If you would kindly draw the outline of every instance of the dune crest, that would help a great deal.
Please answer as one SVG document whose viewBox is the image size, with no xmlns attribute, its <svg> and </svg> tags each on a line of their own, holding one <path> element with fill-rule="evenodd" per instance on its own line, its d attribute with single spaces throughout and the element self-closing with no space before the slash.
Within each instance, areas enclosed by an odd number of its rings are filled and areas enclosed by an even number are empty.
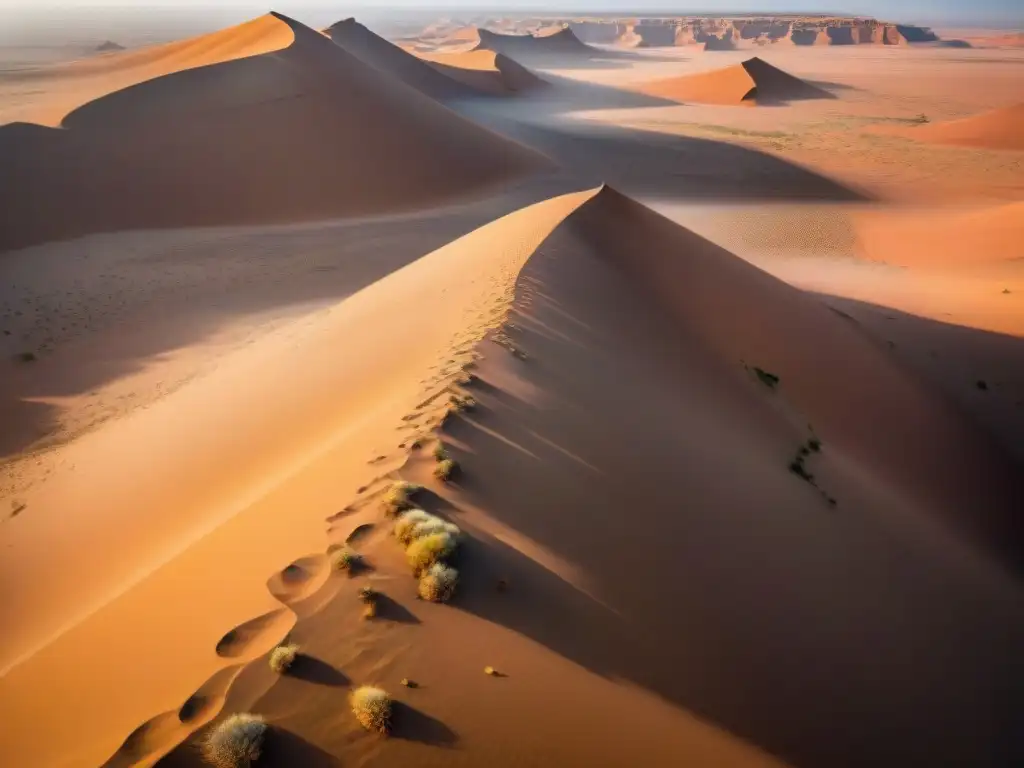
<svg viewBox="0 0 1024 768">
<path fill-rule="evenodd" d="M 540 77 L 508 56 L 489 50 L 479 49 L 477 50 L 454 53 L 435 53 L 417 52 L 417 56 L 448 77 L 466 84 L 477 92 L 495 95 L 508 95 L 541 88 L 549 84 Z"/>
<path fill-rule="evenodd" d="M 425 63 L 413 55 L 379 36 L 353 18 L 349 18 L 336 23 L 326 29 L 325 34 L 336 44 L 365 63 L 397 79 L 431 97 L 442 100 L 471 96 L 474 92 L 465 87 L 466 83 L 450 77 Z"/>
<path fill-rule="evenodd" d="M 489 50 L 515 58 L 520 57 L 541 57 L 586 56 L 598 52 L 581 41 L 568 26 L 542 33 L 520 34 L 502 34 L 483 29 L 478 29 L 479 41 L 473 50 Z"/>
<path fill-rule="evenodd" d="M 14 224 L 0 233 L 0 250 L 95 232 L 145 228 L 295 221 L 425 207 L 519 176 L 549 168 L 549 160 L 459 116 L 424 95 L 362 62 L 321 34 L 281 15 L 253 26 L 261 40 L 292 38 L 291 44 L 278 51 L 175 72 L 108 95 L 76 109 L 63 120 L 64 131 L 18 124 L 0 129 L 0 160 L 7 176 L 2 203 Z M 271 36 L 264 27 L 271 22 L 280 29 Z"/>
<path fill-rule="evenodd" d="M 759 58 L 755 57 L 733 66 L 708 72 L 656 81 L 640 85 L 637 90 L 651 95 L 683 102 L 690 101 L 711 104 L 735 105 L 739 104 L 776 103 L 796 100 L 833 98 L 831 94 L 783 71 Z"/>
</svg>

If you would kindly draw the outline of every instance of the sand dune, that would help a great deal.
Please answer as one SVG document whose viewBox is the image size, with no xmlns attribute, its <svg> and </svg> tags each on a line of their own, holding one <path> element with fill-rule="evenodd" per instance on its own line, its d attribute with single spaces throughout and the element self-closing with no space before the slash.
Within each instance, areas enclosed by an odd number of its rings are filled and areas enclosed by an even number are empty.
<svg viewBox="0 0 1024 768">
<path fill-rule="evenodd" d="M 467 473 L 465 487 L 448 497 L 455 518 L 487 532 L 472 565 L 520 586 L 519 601 L 509 607 L 475 589 L 469 610 L 608 677 L 633 681 L 796 766 L 851 766 L 878 764 L 1006 763 L 1024 747 L 1012 724 L 1012 703 L 1000 696 L 1024 629 L 1015 581 L 997 563 L 1019 558 L 1021 479 L 1009 460 L 951 406 L 908 375 L 846 318 L 607 189 L 571 215 L 524 270 L 506 342 L 522 352 L 524 361 L 495 346 L 478 369 L 480 411 L 445 427 L 444 435 Z M 787 470 L 810 425 L 824 446 L 807 460 L 816 488 Z M 744 370 L 740 361 L 764 367 L 782 377 L 774 393 Z M 979 654 L 976 631 L 998 639 Z M 519 657 L 510 674 L 528 676 L 529 664 Z M 561 510 L 587 510 L 586 522 Z M 831 509 L 822 493 L 839 500 Z"/>
<path fill-rule="evenodd" d="M 463 81 L 450 77 L 425 63 L 416 57 L 372 32 L 353 18 L 349 18 L 333 25 L 324 31 L 332 41 L 367 64 L 401 81 L 427 95 L 441 100 L 472 96 L 475 92 L 469 89 Z"/>
<path fill-rule="evenodd" d="M 322 35 L 284 17 L 272 15 L 255 26 L 265 41 L 269 24 L 281 28 L 277 35 L 295 38 L 280 51 L 180 71 L 119 91 L 79 108 L 65 118 L 61 132 L 27 124 L 0 128 L 0 159 L 5 169 L 2 203 L 13 224 L 0 233 L 0 250 L 93 232 L 127 229 L 254 222 L 268 223 L 428 206 L 547 166 L 549 161 L 452 113 L 429 98 L 364 64 Z"/>
<path fill-rule="evenodd" d="M 906 135 L 926 142 L 1006 150 L 1024 150 L 1024 102 L 1007 107 L 954 121 L 921 126 L 901 131 Z"/>
<path fill-rule="evenodd" d="M 637 90 L 651 95 L 683 102 L 689 101 L 712 104 L 776 103 L 802 99 L 833 98 L 828 92 L 801 80 L 771 65 L 759 58 L 754 57 L 737 65 L 714 71 L 656 81 L 640 85 Z"/>
<path fill-rule="evenodd" d="M 416 53 L 420 57 L 448 77 L 468 85 L 477 92 L 495 95 L 505 95 L 529 91 L 547 85 L 545 81 L 507 56 L 488 50 L 481 49 L 458 53 Z"/>
<path fill-rule="evenodd" d="M 0 714 L 9 726 L 0 742 L 0 764 L 97 765 L 110 756 L 115 767 L 154 758 L 216 714 L 240 666 L 270 650 L 312 605 L 325 604 L 340 584 L 323 571 L 326 519 L 337 518 L 347 499 L 401 462 L 403 444 L 417 419 L 405 418 L 457 376 L 475 343 L 505 315 L 516 273 L 549 232 L 592 191 L 558 197 L 504 216 L 390 274 L 342 302 L 308 315 L 219 361 L 213 371 L 152 405 L 90 434 L 69 446 L 60 469 L 25 497 L 34 511 L 1 531 L 19 555 L 0 562 L 5 624 L 19 629 L 5 634 L 1 658 L 5 672 L 0 691 Z M 305 578 L 281 574 L 295 560 Z M 11 671 L 6 667 L 30 650 L 35 652 Z M 40 557 L 62 566 L 42 570 Z M 324 714 L 344 708 L 343 695 Z"/>
<path fill-rule="evenodd" d="M 511 322 L 482 346 L 469 389 L 478 407 L 445 419 L 439 433 L 464 472 L 452 485 L 433 480 L 429 445 L 411 453 L 398 475 L 427 486 L 422 505 L 457 522 L 469 534 L 461 556 L 462 582 L 455 610 L 419 601 L 376 497 L 383 485 L 370 486 L 331 521 L 336 537 L 378 523 L 359 545 L 375 569 L 366 580 L 343 580 L 296 623 L 292 634 L 335 679 L 335 687 L 372 680 L 390 688 L 400 701 L 392 740 L 369 740 L 335 711 L 336 693 L 315 694 L 304 677 L 273 684 L 263 662 L 240 671 L 224 707 L 266 713 L 280 736 L 274 766 L 368 757 L 385 766 L 426 759 L 416 743 L 447 746 L 443 764 L 662 764 L 666 759 L 710 766 L 864 766 L 878 763 L 1006 765 L 1023 747 L 1005 691 L 1024 632 L 1024 615 L 1005 558 L 1019 558 L 1021 480 L 1010 461 L 942 398 L 933 395 L 847 319 L 608 188 L 561 201 L 553 230 L 518 274 Z M 363 582 L 385 594 L 380 621 L 359 621 L 355 592 Z M 425 400 L 411 416 L 411 435 L 436 422 L 444 404 Z M 814 485 L 786 469 L 813 436 L 822 442 L 804 458 Z M 166 766 L 197 766 L 193 740 L 170 753 Z M 760 382 L 743 360 L 781 376 L 775 390 Z M 526 222 L 516 214 L 500 223 L 505 238 Z M 411 691 L 394 684 L 403 677 L 421 683 Z M 480 674 L 492 664 L 504 677 Z"/>
<path fill-rule="evenodd" d="M 568 26 L 546 34 L 509 35 L 492 32 L 485 29 L 478 29 L 479 41 L 474 50 L 489 50 L 518 59 L 561 57 L 584 57 L 597 53 L 597 50 L 581 42 Z"/>
<path fill-rule="evenodd" d="M 1024 202 L 1016 202 L 964 213 L 960 212 L 928 211 L 913 214 L 879 211 L 862 214 L 858 219 L 858 244 L 861 255 L 871 259 L 903 265 L 963 268 L 1020 259 L 1024 250 Z"/>
<path fill-rule="evenodd" d="M 101 56 L 93 56 L 73 63 L 46 68 L 26 74 L 26 84 L 33 88 L 33 98 L 27 108 L 14 113 L 14 120 L 58 127 L 70 112 L 93 100 L 136 84 L 179 72 L 273 52 L 286 48 L 294 42 L 294 34 L 289 25 L 269 14 L 236 26 L 202 36 L 155 46 Z M 0 126 L 11 119 L 0 119 Z"/>
</svg>

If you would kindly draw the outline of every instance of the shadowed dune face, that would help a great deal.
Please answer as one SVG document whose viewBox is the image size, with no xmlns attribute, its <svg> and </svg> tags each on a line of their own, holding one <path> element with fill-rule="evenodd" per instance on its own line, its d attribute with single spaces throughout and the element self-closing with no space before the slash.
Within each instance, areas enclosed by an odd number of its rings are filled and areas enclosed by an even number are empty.
<svg viewBox="0 0 1024 768">
<path fill-rule="evenodd" d="M 509 35 L 492 32 L 485 29 L 478 29 L 479 41 L 474 50 L 489 50 L 516 58 L 534 59 L 566 56 L 584 58 L 599 52 L 579 40 L 568 26 L 546 34 Z"/>
<path fill-rule="evenodd" d="M 495 599 L 474 599 L 465 609 L 523 634 L 603 676 L 634 681 L 798 767 L 843 768 L 876 764 L 1010 764 L 1024 753 L 1011 694 L 1021 683 L 1014 661 L 1024 628 L 1017 583 L 1002 567 L 1020 558 L 1022 482 L 1011 463 L 966 421 L 892 362 L 851 324 L 817 302 L 608 190 L 580 208 L 551 236 L 520 277 L 509 339 L 526 357 L 520 360 L 495 347 L 478 370 L 481 415 L 446 428 L 464 467 L 468 505 L 578 572 L 555 575 L 524 554 L 496 544 L 484 558 L 531 598 L 517 610 Z M 824 445 L 809 461 L 816 487 L 787 471 L 787 464 L 809 434 L 808 422 Z M 740 361 L 765 367 L 782 379 L 773 392 L 743 370 Z M 831 508 L 822 492 L 839 499 Z"/>
<path fill-rule="evenodd" d="M 738 65 L 710 72 L 657 81 L 641 85 L 638 90 L 645 93 L 682 102 L 692 101 L 710 104 L 734 105 L 743 104 L 778 104 L 796 100 L 834 98 L 830 93 L 795 77 L 771 65 L 759 58 L 754 57 Z"/>
<path fill-rule="evenodd" d="M 548 161 L 457 116 L 416 91 L 381 75 L 319 34 L 281 16 L 274 21 L 295 35 L 294 43 L 282 50 L 174 73 L 122 90 L 83 106 L 66 117 L 63 131 L 16 125 L 0 129 L 0 159 L 7 175 L 2 203 L 12 223 L 0 236 L 0 249 L 109 230 L 256 222 L 279 222 L 386 211 L 427 205 L 548 167 Z"/>
<path fill-rule="evenodd" d="M 427 95 L 441 100 L 472 96 L 475 92 L 466 87 L 466 83 L 450 77 L 425 63 L 415 56 L 375 34 L 351 17 L 327 28 L 326 33 L 334 43 L 365 63 L 397 79 Z"/>
<path fill-rule="evenodd" d="M 420 53 L 416 55 L 446 76 L 471 87 L 476 93 L 494 95 L 507 95 L 535 90 L 544 87 L 547 83 L 528 69 L 507 56 L 488 50 L 481 49 L 458 53 Z"/>
</svg>

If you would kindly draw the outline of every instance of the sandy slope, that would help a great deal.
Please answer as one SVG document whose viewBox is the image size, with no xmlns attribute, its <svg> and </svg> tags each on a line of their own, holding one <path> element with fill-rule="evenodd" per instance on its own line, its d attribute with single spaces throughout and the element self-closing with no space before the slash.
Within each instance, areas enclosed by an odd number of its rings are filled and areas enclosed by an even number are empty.
<svg viewBox="0 0 1024 768">
<path fill-rule="evenodd" d="M 461 118 L 429 98 L 367 66 L 322 35 L 281 16 L 271 20 L 296 39 L 280 51 L 177 72 L 105 96 L 68 114 L 61 132 L 28 124 L 0 128 L 0 160 L 6 168 L 1 201 L 12 223 L 0 233 L 0 250 L 99 231 L 193 225 L 290 221 L 427 206 L 549 166 L 544 159 Z"/>
<path fill-rule="evenodd" d="M 807 83 L 771 65 L 755 56 L 737 65 L 714 71 L 645 83 L 636 88 L 641 92 L 682 102 L 693 101 L 711 104 L 735 104 L 778 103 L 801 99 L 832 98 L 828 92 Z"/>
<path fill-rule="evenodd" d="M 442 100 L 471 96 L 475 92 L 466 88 L 464 82 L 446 76 L 408 52 L 375 34 L 352 17 L 332 25 L 325 32 L 332 41 L 367 64 L 401 81 L 427 95 Z"/>
<path fill-rule="evenodd" d="M 1024 102 L 1004 108 L 957 120 L 923 126 L 911 129 L 903 129 L 902 134 L 926 142 L 1005 150 L 1024 150 Z"/>
<path fill-rule="evenodd" d="M 753 57 L 733 66 L 718 70 L 642 84 L 638 89 L 642 92 L 679 101 L 694 101 L 712 104 L 764 103 L 772 104 L 805 99 L 832 98 L 829 93 L 783 71 L 759 58 Z"/>
<path fill-rule="evenodd" d="M 379 526 L 357 544 L 374 566 L 365 579 L 341 580 L 325 600 L 309 598 L 291 635 L 315 660 L 308 671 L 277 681 L 261 661 L 243 670 L 227 698 L 227 709 L 261 712 L 274 724 L 268 765 L 328 765 L 340 758 L 366 765 L 623 764 L 773 765 L 836 766 L 944 764 L 1007 765 L 1024 754 L 1011 692 L 1021 688 L 1014 661 L 1024 634 L 1024 607 L 1007 563 L 1019 556 L 1021 481 L 1004 454 L 844 317 L 607 188 L 576 207 L 519 274 L 511 323 L 486 344 L 470 390 L 480 406 L 445 422 L 440 434 L 465 471 L 447 487 L 430 479 L 429 444 L 413 453 L 401 476 L 430 486 L 422 505 L 456 521 L 471 534 L 461 561 L 463 592 L 451 608 L 419 603 L 371 487 L 332 522 L 337 541 L 368 522 Z M 401 701 L 387 742 L 361 733 L 342 710 L 340 689 L 364 683 L 384 684 Z M 386 595 L 378 620 L 361 623 L 355 591 L 365 582 Z M 809 421 L 823 448 L 806 459 L 815 487 L 786 470 L 810 434 Z M 780 388 L 772 392 L 741 366 L 741 358 L 780 374 Z M 194 744 L 186 744 L 164 760 L 164 766 L 197 766 Z M 442 406 L 426 400 L 411 416 L 418 431 Z M 496 679 L 481 674 L 487 664 L 507 676 Z M 421 687 L 403 690 L 400 678 L 414 679 Z"/>
<path fill-rule="evenodd" d="M 478 92 L 494 95 L 507 95 L 532 90 L 545 85 L 545 81 L 507 56 L 487 49 L 453 53 L 432 53 L 418 52 L 416 55 L 450 78 L 457 80 L 468 85 Z"/>
<path fill-rule="evenodd" d="M 15 518 L 2 532 L 13 554 L 3 560 L 4 622 L 19 631 L 4 635 L 4 667 L 45 643 L 2 678 L 0 712 L 11 727 L 0 742 L 0 763 L 41 765 L 97 765 L 151 714 L 175 711 L 196 692 L 185 728 L 173 715 L 153 719 L 127 746 L 132 755 L 164 750 L 215 712 L 233 674 L 228 668 L 267 651 L 296 620 L 286 607 L 323 583 L 324 524 L 353 494 L 396 461 L 402 417 L 459 370 L 455 363 L 503 313 L 512 282 L 523 262 L 558 222 L 590 193 L 559 197 L 506 216 L 382 279 L 338 305 L 305 317 L 220 362 L 214 371 L 147 408 L 76 441 L 64 452 L 62 466 L 28 500 L 34 514 Z M 271 575 L 302 555 L 310 582 L 278 584 L 276 600 L 264 586 Z"/>
<path fill-rule="evenodd" d="M 0 116 L 0 124 L 16 120 L 58 127 L 68 113 L 88 102 L 110 93 L 144 81 L 182 71 L 268 53 L 286 48 L 294 42 L 293 30 L 270 13 L 237 26 L 191 39 L 129 51 L 91 57 L 75 62 L 23 73 L 20 78 L 26 88 L 31 88 L 32 99 L 24 108 L 11 111 L 5 104 Z"/>
<path fill-rule="evenodd" d="M 569 57 L 585 58 L 599 51 L 581 42 L 569 28 L 565 28 L 545 34 L 501 34 L 482 29 L 478 29 L 479 41 L 474 50 L 489 50 L 516 58 L 530 59 L 552 57 Z"/>
</svg>

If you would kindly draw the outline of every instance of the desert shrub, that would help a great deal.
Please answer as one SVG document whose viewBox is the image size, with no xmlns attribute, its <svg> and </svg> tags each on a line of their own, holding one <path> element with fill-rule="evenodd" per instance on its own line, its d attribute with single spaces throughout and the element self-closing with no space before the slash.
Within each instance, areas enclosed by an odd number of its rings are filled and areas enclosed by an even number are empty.
<svg viewBox="0 0 1024 768">
<path fill-rule="evenodd" d="M 418 593 L 421 598 L 428 601 L 441 603 L 448 602 L 453 596 L 457 586 L 459 576 L 458 571 L 437 561 L 427 569 L 420 577 L 418 588 Z"/>
<path fill-rule="evenodd" d="M 333 551 L 330 556 L 332 568 L 337 571 L 343 571 L 351 574 L 359 570 L 363 564 L 363 559 L 361 555 L 346 548 L 340 548 Z"/>
<path fill-rule="evenodd" d="M 411 509 L 401 514 L 395 524 L 393 530 L 394 535 L 402 544 L 407 545 L 412 539 L 412 532 L 415 526 L 420 523 L 427 522 L 436 518 L 422 510 L 418 509 Z"/>
<path fill-rule="evenodd" d="M 294 662 L 298 654 L 298 646 L 293 644 L 279 646 L 272 651 L 269 660 L 269 665 L 273 671 L 282 674 L 286 672 Z"/>
<path fill-rule="evenodd" d="M 350 701 L 353 712 L 357 720 L 363 728 L 383 733 L 387 732 L 390 726 L 392 703 L 390 698 L 386 692 L 378 688 L 369 686 L 364 686 L 357 689 L 351 694 Z"/>
<path fill-rule="evenodd" d="M 406 551 L 407 559 L 415 575 L 420 575 L 436 564 L 453 554 L 457 546 L 457 538 L 448 532 L 436 533 L 411 541 Z"/>
<path fill-rule="evenodd" d="M 358 591 L 360 601 L 367 604 L 374 603 L 377 599 L 377 594 L 373 589 L 368 586 L 364 586 Z"/>
<path fill-rule="evenodd" d="M 410 534 L 410 540 L 414 540 L 438 533 L 446 533 L 453 536 L 458 536 L 461 532 L 459 528 L 454 524 L 432 516 L 431 519 L 418 522 L 413 525 Z"/>
<path fill-rule="evenodd" d="M 451 459 L 445 459 L 438 463 L 434 470 L 434 476 L 443 481 L 448 481 L 458 472 L 459 466 L 457 462 Z"/>
<path fill-rule="evenodd" d="M 388 513 L 393 515 L 403 511 L 409 509 L 413 506 L 412 499 L 421 489 L 419 485 L 405 481 L 398 481 L 391 485 L 384 495 L 383 502 L 385 509 Z"/>
<path fill-rule="evenodd" d="M 202 753 L 207 762 L 218 768 L 247 768 L 260 757 L 262 746 L 268 727 L 262 717 L 246 713 L 239 713 L 226 718 L 208 734 L 202 745 Z"/>
</svg>

